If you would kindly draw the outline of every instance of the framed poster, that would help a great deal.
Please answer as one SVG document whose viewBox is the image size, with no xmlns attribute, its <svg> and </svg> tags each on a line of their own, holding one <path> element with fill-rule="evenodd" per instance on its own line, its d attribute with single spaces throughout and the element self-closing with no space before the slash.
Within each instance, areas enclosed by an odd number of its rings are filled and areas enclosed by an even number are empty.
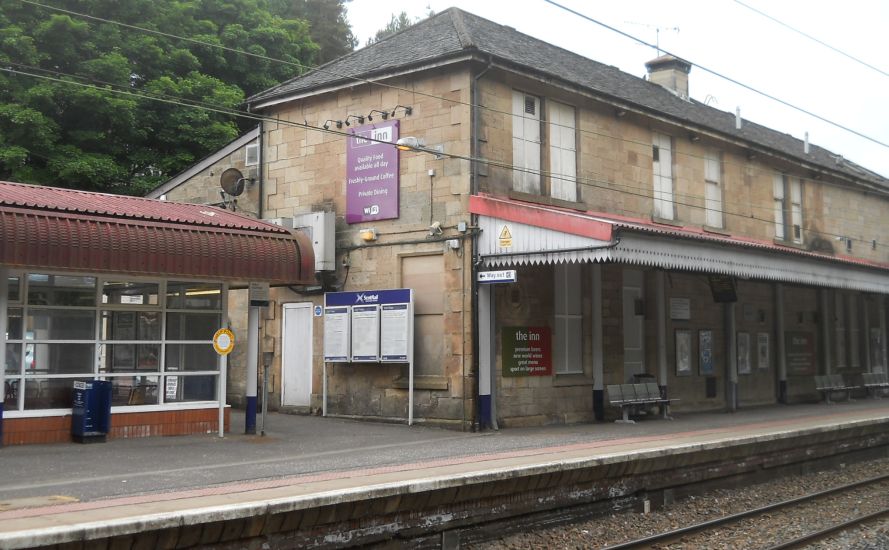
<svg viewBox="0 0 889 550">
<path fill-rule="evenodd" d="M 742 332 L 737 333 L 737 370 L 739 374 L 751 374 L 750 351 L 750 333 Z"/>
<path fill-rule="evenodd" d="M 684 376 L 692 374 L 691 357 L 691 350 L 692 346 L 691 337 L 691 331 L 683 329 L 679 329 L 675 331 L 676 372 L 677 376 Z"/>
<path fill-rule="evenodd" d="M 529 376 L 552 376 L 552 352 L 550 327 L 503 327 L 501 332 L 502 376 L 506 377 Z"/>
<path fill-rule="evenodd" d="M 699 375 L 713 375 L 713 362 L 712 343 L 713 341 L 712 330 L 699 330 Z"/>
<path fill-rule="evenodd" d="M 764 332 L 759 332 L 757 335 L 757 368 L 760 370 L 768 370 L 770 365 L 769 340 L 769 334 Z"/>
</svg>

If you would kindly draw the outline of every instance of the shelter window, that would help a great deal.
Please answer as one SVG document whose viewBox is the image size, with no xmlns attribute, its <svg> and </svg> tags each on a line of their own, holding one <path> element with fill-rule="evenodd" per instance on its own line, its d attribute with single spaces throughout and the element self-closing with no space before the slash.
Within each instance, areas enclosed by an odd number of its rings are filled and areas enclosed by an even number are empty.
<svg viewBox="0 0 889 550">
<path fill-rule="evenodd" d="M 674 208 L 672 164 L 672 137 L 654 132 L 652 149 L 653 169 L 653 216 L 668 220 L 673 220 L 675 215 Z"/>
<path fill-rule="evenodd" d="M 73 381 L 103 378 L 112 382 L 112 406 L 157 405 L 179 402 L 212 401 L 217 399 L 218 357 L 212 349 L 212 335 L 221 326 L 225 286 L 219 283 L 175 281 L 171 282 L 112 279 L 104 280 L 76 275 L 31 273 L 22 275 L 15 285 L 18 298 L 27 297 L 24 302 L 7 308 L 6 410 L 17 411 L 59 409 L 70 409 Z"/>
</svg>

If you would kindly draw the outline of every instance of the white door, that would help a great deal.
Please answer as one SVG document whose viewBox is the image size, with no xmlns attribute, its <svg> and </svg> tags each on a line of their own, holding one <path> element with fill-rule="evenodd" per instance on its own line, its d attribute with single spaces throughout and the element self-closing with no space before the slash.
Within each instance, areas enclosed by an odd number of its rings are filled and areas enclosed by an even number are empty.
<svg viewBox="0 0 889 550">
<path fill-rule="evenodd" d="M 311 405 L 312 382 L 313 303 L 289 303 L 283 305 L 282 346 L 282 406 L 307 406 Z"/>
<path fill-rule="evenodd" d="M 643 271 L 625 269 L 623 275 L 622 309 L 623 313 L 624 367 L 624 382 L 630 382 L 634 374 L 645 372 L 644 363 L 645 354 L 644 349 L 644 330 Z"/>
</svg>

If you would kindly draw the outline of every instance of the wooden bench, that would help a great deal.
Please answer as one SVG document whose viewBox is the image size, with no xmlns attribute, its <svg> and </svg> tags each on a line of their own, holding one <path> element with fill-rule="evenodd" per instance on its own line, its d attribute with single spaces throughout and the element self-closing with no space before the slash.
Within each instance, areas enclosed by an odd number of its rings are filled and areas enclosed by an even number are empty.
<svg viewBox="0 0 889 550">
<path fill-rule="evenodd" d="M 621 419 L 616 420 L 617 423 L 635 423 L 629 417 L 630 409 L 652 405 L 658 405 L 664 419 L 672 419 L 669 415 L 669 404 L 677 399 L 666 399 L 661 397 L 660 389 L 656 383 L 641 383 L 639 384 L 630 384 L 608 385 L 607 390 L 610 404 L 621 409 Z"/>
<path fill-rule="evenodd" d="M 851 401 L 851 391 L 860 387 L 847 384 L 842 375 L 838 374 L 830 374 L 826 375 L 815 375 L 815 382 L 816 390 L 820 391 L 824 396 L 827 403 L 831 403 L 831 394 L 835 392 L 845 392 L 847 401 Z"/>
<path fill-rule="evenodd" d="M 889 374 L 883 373 L 863 373 L 862 376 L 863 386 L 869 393 L 878 398 L 885 394 L 889 388 Z"/>
</svg>

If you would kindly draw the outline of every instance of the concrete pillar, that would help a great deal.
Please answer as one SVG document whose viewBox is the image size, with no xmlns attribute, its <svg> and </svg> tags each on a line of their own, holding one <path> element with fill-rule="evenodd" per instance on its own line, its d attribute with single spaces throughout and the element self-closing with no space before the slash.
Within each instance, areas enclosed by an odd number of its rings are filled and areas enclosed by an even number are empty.
<svg viewBox="0 0 889 550">
<path fill-rule="evenodd" d="M 831 320 L 829 304 L 829 289 L 823 288 L 819 290 L 820 303 L 819 324 L 821 329 L 822 371 L 825 374 L 831 374 L 831 356 L 830 333 L 832 324 Z"/>
<path fill-rule="evenodd" d="M 593 407 L 595 419 L 599 421 L 604 421 L 604 361 L 603 338 L 602 297 L 602 265 L 595 262 L 592 266 L 592 355 L 593 381 Z"/>
<path fill-rule="evenodd" d="M 246 401 L 245 434 L 256 434 L 257 391 L 258 369 L 259 334 L 260 307 L 254 306 L 248 307 L 248 326 L 246 360 Z"/>
<path fill-rule="evenodd" d="M 726 401 L 728 409 L 733 412 L 737 410 L 738 406 L 738 388 L 737 351 L 737 338 L 735 314 L 736 306 L 736 302 L 731 302 L 724 305 L 726 354 Z"/>
<path fill-rule="evenodd" d="M 481 428 L 489 428 L 498 429 L 496 420 L 495 387 L 495 373 L 493 368 L 496 363 L 494 343 L 495 339 L 494 328 L 494 290 L 492 285 L 483 284 L 478 286 L 478 327 L 479 349 L 479 422 Z"/>
<path fill-rule="evenodd" d="M 8 268 L 4 267 L 0 267 L 0 339 L 0 375 L 0 447 L 3 447 L 3 414 L 4 410 L 5 388 L 6 353 L 8 309 Z"/>
<path fill-rule="evenodd" d="M 774 284 L 774 299 L 775 321 L 774 331 L 776 342 L 776 348 L 777 370 L 779 390 L 779 402 L 784 404 L 788 403 L 787 384 L 786 343 L 785 332 L 784 299 L 784 292 L 783 283 L 778 282 Z"/>
<path fill-rule="evenodd" d="M 667 313 L 666 300 L 666 273 L 662 270 L 655 271 L 656 291 L 657 313 L 657 352 L 658 382 L 661 389 L 661 393 L 663 397 L 667 397 L 667 352 L 666 317 Z"/>
</svg>

